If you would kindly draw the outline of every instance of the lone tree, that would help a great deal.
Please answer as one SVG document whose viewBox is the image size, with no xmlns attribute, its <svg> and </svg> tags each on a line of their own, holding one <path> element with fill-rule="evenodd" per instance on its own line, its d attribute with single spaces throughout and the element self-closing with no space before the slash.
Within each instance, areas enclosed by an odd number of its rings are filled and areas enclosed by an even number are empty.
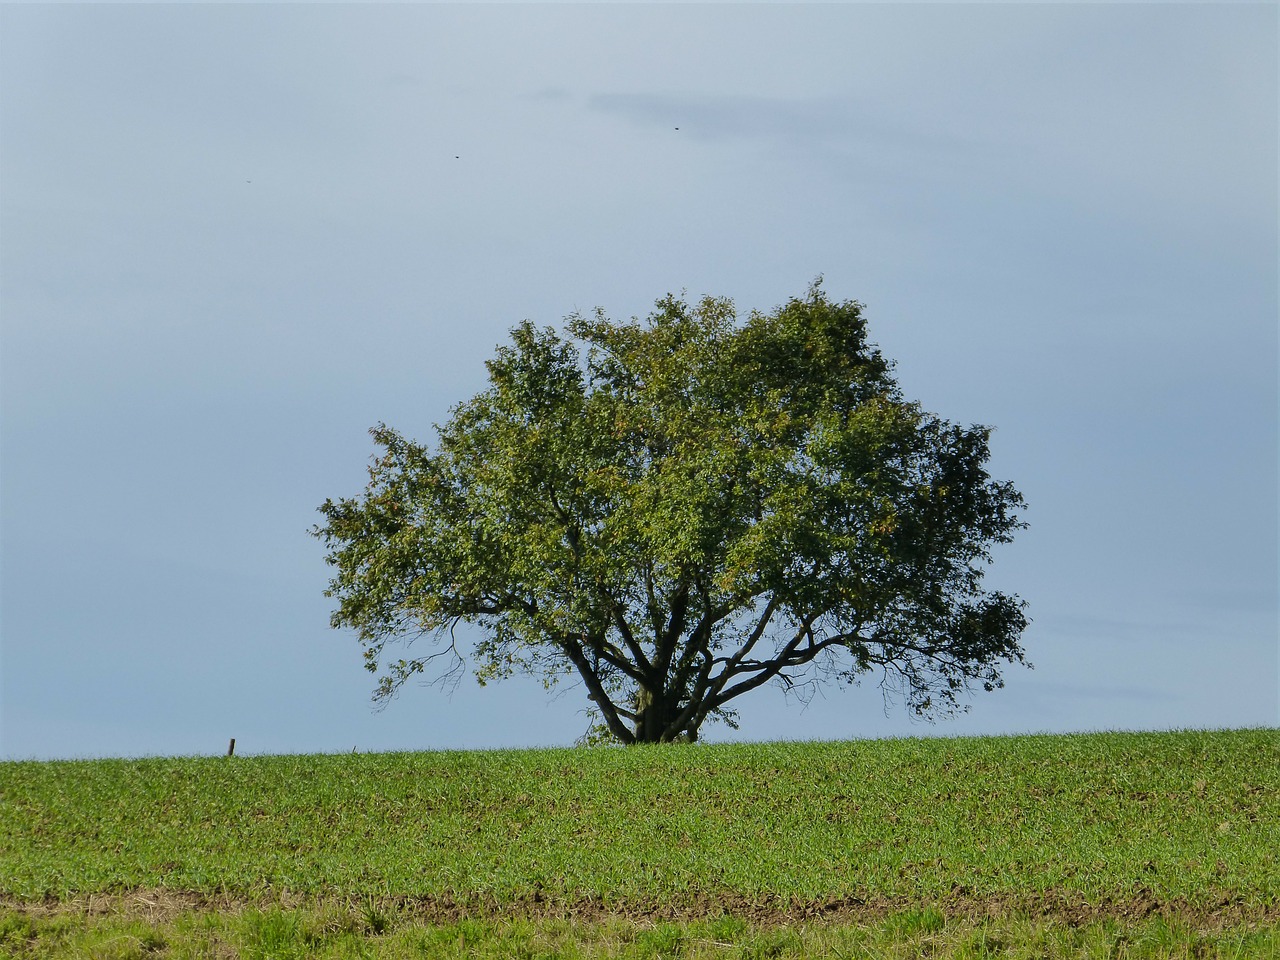
<svg viewBox="0 0 1280 960">
<path fill-rule="evenodd" d="M 739 321 L 729 300 L 706 298 L 694 305 L 667 295 L 648 319 L 614 324 L 601 313 L 569 316 L 565 335 L 524 322 L 488 364 L 489 388 L 453 409 L 433 452 L 381 424 L 370 432 L 379 446 L 363 497 L 324 503 L 325 525 L 314 528 L 337 572 L 325 594 L 340 601 L 331 625 L 358 630 L 367 669 L 381 675 L 374 699 L 390 698 L 405 681 L 457 678 L 465 663 L 454 629 L 465 622 L 482 628 L 472 650 L 480 682 L 527 670 L 551 685 L 564 676 L 579 677 L 607 733 L 623 743 L 693 740 L 709 717 L 734 722 L 729 703 L 772 680 L 810 694 L 823 679 L 854 681 L 873 670 L 921 716 L 964 709 L 957 696 L 978 684 L 988 691 L 1001 686 L 1000 662 L 1024 661 L 1019 639 L 1028 621 L 1018 597 L 981 589 L 991 544 L 1010 541 L 1023 500 L 1013 486 L 987 475 L 989 428 L 956 426 L 903 399 L 886 360 L 869 341 L 860 303 L 829 301 L 818 280 L 803 298 Z M 430 638 L 423 656 L 389 659 L 387 644 Z"/>
</svg>

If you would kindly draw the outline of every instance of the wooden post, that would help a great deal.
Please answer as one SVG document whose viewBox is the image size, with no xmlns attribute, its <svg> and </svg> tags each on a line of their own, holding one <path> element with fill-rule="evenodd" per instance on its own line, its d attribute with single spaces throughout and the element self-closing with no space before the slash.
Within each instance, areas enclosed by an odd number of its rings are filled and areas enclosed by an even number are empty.
<svg viewBox="0 0 1280 960">
<path fill-rule="evenodd" d="M 229 747 L 227 752 L 227 756 L 231 758 L 234 754 L 235 744 L 235 737 L 230 739 Z"/>
</svg>

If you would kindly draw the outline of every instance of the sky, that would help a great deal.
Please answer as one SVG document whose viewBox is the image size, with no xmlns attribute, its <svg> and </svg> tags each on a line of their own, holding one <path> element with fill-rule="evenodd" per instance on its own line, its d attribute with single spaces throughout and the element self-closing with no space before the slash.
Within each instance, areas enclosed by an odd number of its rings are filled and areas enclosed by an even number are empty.
<svg viewBox="0 0 1280 960">
<path fill-rule="evenodd" d="M 666 292 L 732 297 L 742 315 L 801 295 L 819 273 L 831 298 L 859 300 L 905 394 L 948 420 L 993 426 L 991 472 L 1025 494 L 1029 528 L 995 553 L 987 584 L 1021 595 L 1033 621 L 1023 640 L 1033 670 L 1010 666 L 1005 690 L 974 695 L 967 715 L 931 724 L 913 720 L 869 681 L 800 704 L 769 688 L 741 700 L 741 729 L 707 728 L 706 740 L 768 740 L 1280 726 L 1277 575 L 1277 58 L 1280 12 L 1275 5 L 0 5 L 0 759 L 222 754 L 332 752 L 571 745 L 589 727 L 584 692 L 518 678 L 482 689 L 470 678 L 450 693 L 412 687 L 378 711 L 354 634 L 330 629 L 323 544 L 309 535 L 322 501 L 362 491 L 378 421 L 426 443 L 454 405 L 485 388 L 485 361 L 523 319 L 547 326 L 599 305 L 615 320 L 645 315 Z"/>
</svg>

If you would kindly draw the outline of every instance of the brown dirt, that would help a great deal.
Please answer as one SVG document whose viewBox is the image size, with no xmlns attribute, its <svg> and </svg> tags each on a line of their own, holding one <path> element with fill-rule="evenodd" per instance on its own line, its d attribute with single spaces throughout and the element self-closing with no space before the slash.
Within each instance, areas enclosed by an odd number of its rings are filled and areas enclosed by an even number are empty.
<svg viewBox="0 0 1280 960">
<path fill-rule="evenodd" d="M 1127 899 L 1087 900 L 1070 891 L 1050 891 L 1035 897 L 1009 895 L 977 896 L 959 889 L 942 898 L 918 901 L 888 898 L 817 900 L 695 892 L 680 900 L 608 900 L 594 896 L 566 900 L 537 892 L 500 900 L 490 897 L 454 898 L 449 896 L 381 898 L 372 905 L 401 922 L 440 923 L 469 918 L 557 919 L 588 923 L 615 919 L 643 923 L 687 921 L 729 915 L 759 926 L 805 923 L 858 924 L 878 921 L 896 913 L 933 906 L 950 919 L 974 922 L 1015 918 L 1052 920 L 1078 926 L 1102 920 L 1137 921 L 1157 916 L 1205 931 L 1243 925 L 1280 925 L 1280 898 L 1266 903 L 1248 903 L 1227 898 L 1194 903 L 1179 899 L 1160 899 L 1142 891 Z M 249 899 L 159 888 L 90 895 L 67 900 L 24 901 L 0 895 L 0 909 L 36 915 L 124 916 L 162 925 L 185 913 L 230 912 L 267 907 L 337 909 L 359 914 L 368 902 L 296 897 Z"/>
</svg>

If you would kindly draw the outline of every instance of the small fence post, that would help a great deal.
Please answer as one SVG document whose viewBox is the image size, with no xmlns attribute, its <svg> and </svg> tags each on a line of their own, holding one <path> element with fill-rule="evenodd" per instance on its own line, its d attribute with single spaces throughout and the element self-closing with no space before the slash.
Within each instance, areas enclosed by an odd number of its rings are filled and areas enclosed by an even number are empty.
<svg viewBox="0 0 1280 960">
<path fill-rule="evenodd" d="M 235 738 L 231 738 L 230 741 L 228 750 L 226 755 L 231 758 L 234 754 L 235 744 L 236 743 Z"/>
</svg>

